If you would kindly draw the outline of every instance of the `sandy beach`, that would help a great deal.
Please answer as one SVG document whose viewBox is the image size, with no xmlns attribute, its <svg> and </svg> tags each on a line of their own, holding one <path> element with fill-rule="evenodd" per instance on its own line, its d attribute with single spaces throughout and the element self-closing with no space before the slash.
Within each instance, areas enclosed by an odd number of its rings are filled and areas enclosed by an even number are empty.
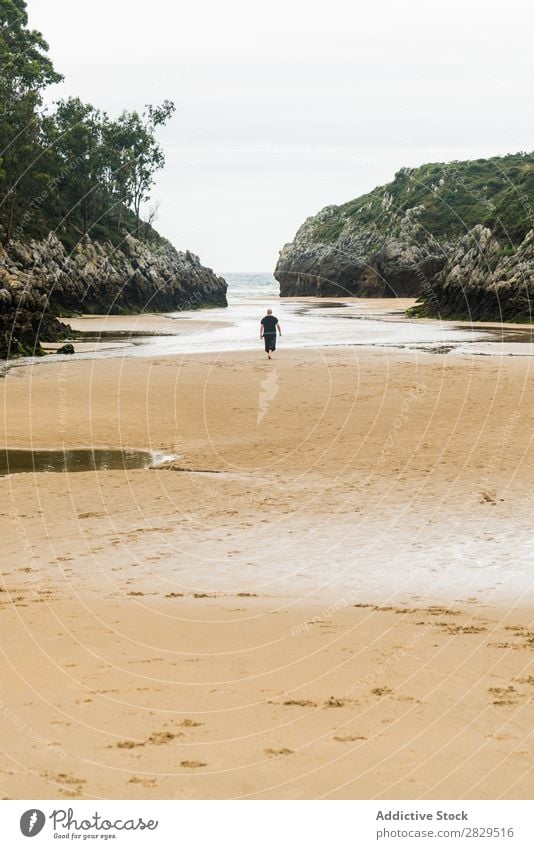
<svg viewBox="0 0 534 849">
<path fill-rule="evenodd" d="M 475 848 L 480 838 L 510 849 L 534 849 L 534 114 L 531 108 L 534 4 L 349 2 L 89 3 L 0 0 L 0 801 L 0 849 L 67 840 L 110 840 L 195 849 L 339 849 L 337 842 L 402 849 Z"/>
<path fill-rule="evenodd" d="M 533 783 L 534 604 L 531 568 L 533 378 L 530 358 L 420 354 L 339 347 L 280 351 L 270 364 L 259 350 L 165 357 L 47 362 L 12 369 L 0 384 L 4 414 L 3 444 L 12 448 L 138 448 L 174 456 L 160 469 L 67 474 L 20 474 L 0 479 L 2 526 L 0 613 L 2 628 L 0 793 L 5 798 L 531 798 Z"/>
</svg>

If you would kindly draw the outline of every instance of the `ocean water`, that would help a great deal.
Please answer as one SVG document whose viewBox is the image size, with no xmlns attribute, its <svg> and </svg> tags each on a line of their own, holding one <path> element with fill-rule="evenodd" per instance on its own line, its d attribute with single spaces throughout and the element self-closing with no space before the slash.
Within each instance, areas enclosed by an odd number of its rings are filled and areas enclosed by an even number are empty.
<svg viewBox="0 0 534 849">
<path fill-rule="evenodd" d="M 278 300 L 279 296 L 279 284 L 270 272 L 223 272 L 222 275 L 228 283 L 228 297 L 229 305 L 237 302 L 242 299 L 252 299 L 256 298 L 265 299 L 273 298 Z"/>
</svg>

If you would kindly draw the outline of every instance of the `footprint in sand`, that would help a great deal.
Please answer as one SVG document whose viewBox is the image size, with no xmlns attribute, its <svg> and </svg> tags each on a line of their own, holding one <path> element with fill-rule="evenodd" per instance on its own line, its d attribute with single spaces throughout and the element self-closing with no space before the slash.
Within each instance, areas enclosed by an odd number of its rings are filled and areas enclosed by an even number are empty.
<svg viewBox="0 0 534 849">
<path fill-rule="evenodd" d="M 187 760 L 180 762 L 180 766 L 184 768 L 192 769 L 196 769 L 208 766 L 203 762 L 192 760 Z"/>
<path fill-rule="evenodd" d="M 177 734 L 170 732 L 156 732 L 151 734 L 148 738 L 146 742 L 150 744 L 159 745 L 165 744 L 170 742 L 177 737 L 186 736 L 181 732 Z"/>
<path fill-rule="evenodd" d="M 497 687 L 492 687 L 488 689 L 488 692 L 495 697 L 492 703 L 493 705 L 502 706 L 513 706 L 517 705 L 521 702 L 522 696 L 512 685 L 505 688 Z"/>
<path fill-rule="evenodd" d="M 131 777 L 128 783 L 135 784 L 139 784 L 146 788 L 153 788 L 159 786 L 157 780 L 155 779 L 139 778 L 135 776 Z"/>
<path fill-rule="evenodd" d="M 422 610 L 430 615 L 436 616 L 443 614 L 453 616 L 458 616 L 462 614 L 462 610 L 451 609 L 444 607 L 434 605 Z"/>
<path fill-rule="evenodd" d="M 310 707 L 318 707 L 317 703 L 313 701 L 305 699 L 297 699 L 293 700 L 287 700 L 283 702 L 283 706 L 289 706 Z"/>
<path fill-rule="evenodd" d="M 368 739 L 364 736 L 356 735 L 336 735 L 333 739 L 338 742 L 352 742 L 365 740 Z"/>
<path fill-rule="evenodd" d="M 78 778 L 72 775 L 73 774 L 57 773 L 58 774 L 45 772 L 43 776 L 46 779 L 60 783 L 72 785 L 76 784 L 82 784 L 86 783 L 84 779 Z"/>
<path fill-rule="evenodd" d="M 324 708 L 341 708 L 351 704 L 358 704 L 358 700 L 343 698 L 338 698 L 331 695 L 328 700 L 324 702 Z"/>
<path fill-rule="evenodd" d="M 525 640 L 525 644 L 532 646 L 534 643 L 534 632 L 527 629 L 523 629 L 519 635 Z"/>
<path fill-rule="evenodd" d="M 74 798 L 80 795 L 83 789 L 83 785 L 86 783 L 85 779 L 77 778 L 71 774 L 61 773 L 56 774 L 46 772 L 41 776 L 49 781 L 62 785 L 59 789 L 59 795 L 69 798 Z"/>
<path fill-rule="evenodd" d="M 269 748 L 264 750 L 265 754 L 269 756 L 274 756 L 289 755 L 294 753 L 292 749 L 287 748 L 283 748 L 277 749 Z"/>
<path fill-rule="evenodd" d="M 440 622 L 436 624 L 443 631 L 453 635 L 464 634 L 475 634 L 484 632 L 488 630 L 484 625 L 458 625 L 455 623 Z"/>
<path fill-rule="evenodd" d="M 138 747 L 142 747 L 146 745 L 163 745 L 171 742 L 176 738 L 185 736 L 183 732 L 174 733 L 166 731 L 151 733 L 147 739 L 143 741 L 126 740 L 116 743 L 116 748 L 127 749 L 132 749 Z"/>
<path fill-rule="evenodd" d="M 158 657 L 153 657 L 155 658 L 138 659 L 134 660 L 130 660 L 129 659 L 128 664 L 142 664 L 158 662 L 163 662 L 164 658 Z"/>
</svg>

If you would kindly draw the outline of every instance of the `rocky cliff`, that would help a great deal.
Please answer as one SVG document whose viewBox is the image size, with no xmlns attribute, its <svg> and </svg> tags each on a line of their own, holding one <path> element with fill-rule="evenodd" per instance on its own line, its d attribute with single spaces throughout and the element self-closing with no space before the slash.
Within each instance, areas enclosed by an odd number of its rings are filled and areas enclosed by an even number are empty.
<svg viewBox="0 0 534 849">
<path fill-rule="evenodd" d="M 42 241 L 12 242 L 7 251 L 0 249 L 0 355 L 4 357 L 24 353 L 39 353 L 39 343 L 63 338 L 70 330 L 56 318 L 77 313 L 130 313 L 146 311 L 171 311 L 226 305 L 226 282 L 200 263 L 199 258 L 190 252 L 179 252 L 166 242 L 149 244 L 127 235 L 118 247 L 109 242 L 95 242 L 86 237 L 69 254 L 55 235 L 51 234 Z"/>
<path fill-rule="evenodd" d="M 339 220 L 339 207 L 327 207 L 318 215 L 307 220 L 298 231 L 293 242 L 285 245 L 280 254 L 274 275 L 279 282 L 281 296 L 382 297 L 418 295 L 422 292 L 424 281 L 442 269 L 447 259 L 443 246 L 420 226 L 413 215 L 406 216 L 386 230 L 381 230 L 373 224 L 364 224 L 349 217 Z M 332 242 L 328 242 L 329 227 L 339 227 L 339 233 Z"/>
<path fill-rule="evenodd" d="M 419 302 L 411 312 L 416 315 L 438 316 L 444 318 L 468 318 L 474 320 L 514 321 L 533 321 L 534 308 L 534 230 L 530 231 L 520 245 L 513 247 L 499 240 L 489 228 L 478 225 L 461 238 L 452 250 L 444 267 L 425 289 Z"/>
<path fill-rule="evenodd" d="M 478 318 L 509 317 L 528 314 L 528 290 L 532 276 L 532 237 L 530 231 L 534 224 L 534 158 L 532 154 L 521 153 L 487 160 L 428 164 L 415 169 L 401 168 L 392 182 L 341 206 L 330 206 L 305 221 L 292 241 L 281 250 L 275 273 L 282 296 L 368 296 L 419 296 L 422 300 L 419 310 L 427 315 L 473 316 Z"/>
</svg>

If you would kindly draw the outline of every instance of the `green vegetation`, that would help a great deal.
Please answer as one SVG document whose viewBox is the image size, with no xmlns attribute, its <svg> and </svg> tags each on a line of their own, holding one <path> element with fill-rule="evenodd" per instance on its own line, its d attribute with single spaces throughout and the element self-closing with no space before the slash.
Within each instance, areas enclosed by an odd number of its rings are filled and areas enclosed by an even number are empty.
<svg viewBox="0 0 534 849">
<path fill-rule="evenodd" d="M 149 224 L 141 221 L 141 208 L 149 199 L 155 173 L 164 166 L 164 155 L 155 138 L 155 131 L 167 122 L 174 112 L 174 104 L 167 100 L 160 106 L 147 106 L 142 113 L 125 111 L 115 120 L 91 105 L 74 98 L 58 102 L 53 113 L 43 109 L 42 93 L 46 87 L 62 80 L 47 55 L 48 46 L 40 33 L 29 30 L 25 0 L 0 0 L 0 191 L 0 240 L 6 247 L 13 239 L 42 238 L 52 229 L 69 250 L 86 234 L 97 240 L 109 239 L 117 245 L 127 232 L 145 240 L 162 240 Z"/>
<path fill-rule="evenodd" d="M 486 159 L 426 164 L 418 168 L 402 168 L 395 176 L 392 182 L 343 205 L 336 207 L 311 222 L 312 236 L 319 242 L 328 243 L 335 242 L 344 230 L 367 229 L 370 225 L 380 230 L 393 228 L 409 213 L 425 231 L 439 239 L 458 237 L 477 224 L 489 227 L 497 236 L 511 245 L 518 245 L 534 225 L 534 157 L 532 153 L 523 152 Z"/>
<path fill-rule="evenodd" d="M 334 217 L 331 219 L 323 221 L 314 225 L 314 234 L 318 241 L 328 244 L 336 241 L 340 236 L 344 226 L 344 221 L 338 217 Z"/>
</svg>

